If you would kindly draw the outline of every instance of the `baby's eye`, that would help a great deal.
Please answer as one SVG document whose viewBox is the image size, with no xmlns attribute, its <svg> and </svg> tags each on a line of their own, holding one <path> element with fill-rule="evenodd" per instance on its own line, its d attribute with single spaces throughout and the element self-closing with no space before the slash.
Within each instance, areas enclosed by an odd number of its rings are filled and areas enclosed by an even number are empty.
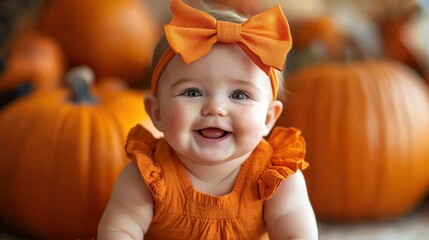
<svg viewBox="0 0 429 240">
<path fill-rule="evenodd" d="M 202 95 L 202 93 L 197 89 L 188 89 L 186 90 L 181 94 L 188 97 L 201 97 Z"/>
<path fill-rule="evenodd" d="M 233 99 L 235 99 L 240 100 L 249 98 L 249 97 L 244 91 L 238 90 L 236 91 L 234 91 L 231 95 L 230 97 Z"/>
</svg>

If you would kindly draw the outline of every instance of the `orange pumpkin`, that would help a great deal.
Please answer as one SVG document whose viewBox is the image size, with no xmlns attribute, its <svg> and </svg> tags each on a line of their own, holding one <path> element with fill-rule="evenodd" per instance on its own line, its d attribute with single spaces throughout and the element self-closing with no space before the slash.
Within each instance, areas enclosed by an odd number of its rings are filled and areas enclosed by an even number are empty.
<svg viewBox="0 0 429 240">
<path fill-rule="evenodd" d="M 325 14 L 323 15 L 311 18 L 304 18 L 293 21 L 290 22 L 291 32 L 293 39 L 293 50 L 288 57 L 287 72 L 293 72 L 303 67 L 320 62 L 342 57 L 345 48 L 345 38 L 342 32 L 334 20 L 333 16 Z"/>
<path fill-rule="evenodd" d="M 38 32 L 30 29 L 19 33 L 9 41 L 7 51 L 8 57 L 5 64 L 5 68 L 0 75 L 0 91 L 9 91 L 14 89 L 23 84 L 28 83 L 34 88 L 50 88 L 59 86 L 65 70 L 64 56 L 59 46 L 53 39 Z"/>
<path fill-rule="evenodd" d="M 151 127 L 150 121 L 143 109 L 143 96 L 141 92 L 126 90 L 114 90 L 107 88 L 95 88 L 90 91 L 81 87 L 77 87 L 78 91 L 72 91 L 65 89 L 37 90 L 11 103 L 0 112 L 0 174 L 0 216 L 3 222 L 12 228 L 39 239 L 89 239 L 95 236 L 99 219 L 108 201 L 113 184 L 120 171 L 128 161 L 123 148 L 127 133 L 131 127 L 139 123 Z"/>
<path fill-rule="evenodd" d="M 346 63 L 328 63 L 305 68 L 287 78 L 288 94 L 285 104 L 285 109 L 279 120 L 279 125 L 296 127 L 301 129 L 307 143 L 307 159 L 310 163 L 310 169 L 304 172 L 307 182 L 310 197 L 317 216 L 320 220 L 331 221 L 350 221 L 394 218 L 406 213 L 415 207 L 427 193 L 429 178 L 429 149 L 426 145 L 429 141 L 429 96 L 428 89 L 423 80 L 413 71 L 402 64 L 395 62 L 369 60 Z"/>
<path fill-rule="evenodd" d="M 293 45 L 296 50 L 300 50 L 307 49 L 317 44 L 321 45 L 325 49 L 326 53 L 332 56 L 339 56 L 344 44 L 343 35 L 339 28 L 336 24 L 332 16 L 328 15 L 323 15 L 318 17 L 312 18 L 302 19 L 298 21 L 291 22 L 291 31 L 293 38 Z"/>
<path fill-rule="evenodd" d="M 78 65 L 88 65 L 95 71 L 98 80 L 105 77 L 118 77 L 129 83 L 136 84 L 142 80 L 146 69 L 150 68 L 152 53 L 158 37 L 158 29 L 155 22 L 141 0 L 117 0 L 113 1 L 97 0 L 50 0 L 40 12 L 38 29 L 57 40 L 63 49 L 71 68 Z"/>
<path fill-rule="evenodd" d="M 417 70 L 421 70 L 421 65 L 417 58 L 410 49 L 404 34 L 406 33 L 405 31 L 409 24 L 405 17 L 403 18 L 392 18 L 386 19 L 380 23 L 380 31 L 382 39 L 383 52 L 386 57 L 391 58 L 404 63 L 408 65 Z"/>
</svg>

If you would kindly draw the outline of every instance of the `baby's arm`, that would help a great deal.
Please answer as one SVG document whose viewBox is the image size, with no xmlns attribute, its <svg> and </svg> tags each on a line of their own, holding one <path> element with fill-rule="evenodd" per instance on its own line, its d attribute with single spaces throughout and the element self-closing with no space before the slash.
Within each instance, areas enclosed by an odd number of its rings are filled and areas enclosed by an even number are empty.
<svg viewBox="0 0 429 240">
<path fill-rule="evenodd" d="M 143 182 L 142 178 L 137 168 L 133 162 L 131 162 L 123 170 L 114 186 L 110 200 L 100 221 L 98 228 L 98 240 L 117 240 L 128 239 L 141 240 L 149 227 L 153 216 L 153 202 L 151 194 L 146 186 Z"/>
<path fill-rule="evenodd" d="M 286 179 L 272 198 L 266 201 L 264 210 L 264 214 L 268 232 L 271 240 L 290 239 L 307 239 L 309 240 L 318 239 L 318 233 L 316 219 L 311 205 L 308 196 L 304 176 L 300 170 Z"/>
</svg>

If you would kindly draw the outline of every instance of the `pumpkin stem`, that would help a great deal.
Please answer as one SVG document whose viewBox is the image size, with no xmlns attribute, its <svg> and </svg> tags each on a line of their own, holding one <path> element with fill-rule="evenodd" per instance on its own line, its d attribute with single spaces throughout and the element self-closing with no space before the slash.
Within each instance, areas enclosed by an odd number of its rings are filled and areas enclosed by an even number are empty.
<svg viewBox="0 0 429 240">
<path fill-rule="evenodd" d="M 66 80 L 72 91 L 71 99 L 74 103 L 89 104 L 94 104 L 98 102 L 98 98 L 91 94 L 90 88 L 94 81 L 94 73 L 89 67 L 85 66 L 80 66 L 69 70 L 66 76 Z"/>
</svg>

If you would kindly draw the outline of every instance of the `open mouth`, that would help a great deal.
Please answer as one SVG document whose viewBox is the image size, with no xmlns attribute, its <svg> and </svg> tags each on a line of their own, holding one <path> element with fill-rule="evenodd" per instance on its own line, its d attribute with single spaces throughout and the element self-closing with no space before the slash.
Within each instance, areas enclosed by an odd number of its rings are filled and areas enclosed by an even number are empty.
<svg viewBox="0 0 429 240">
<path fill-rule="evenodd" d="M 197 130 L 198 134 L 203 137 L 205 138 L 212 139 L 217 139 L 222 138 L 230 134 L 230 132 L 222 130 L 223 129 L 215 128 L 205 128 L 203 129 Z"/>
</svg>

